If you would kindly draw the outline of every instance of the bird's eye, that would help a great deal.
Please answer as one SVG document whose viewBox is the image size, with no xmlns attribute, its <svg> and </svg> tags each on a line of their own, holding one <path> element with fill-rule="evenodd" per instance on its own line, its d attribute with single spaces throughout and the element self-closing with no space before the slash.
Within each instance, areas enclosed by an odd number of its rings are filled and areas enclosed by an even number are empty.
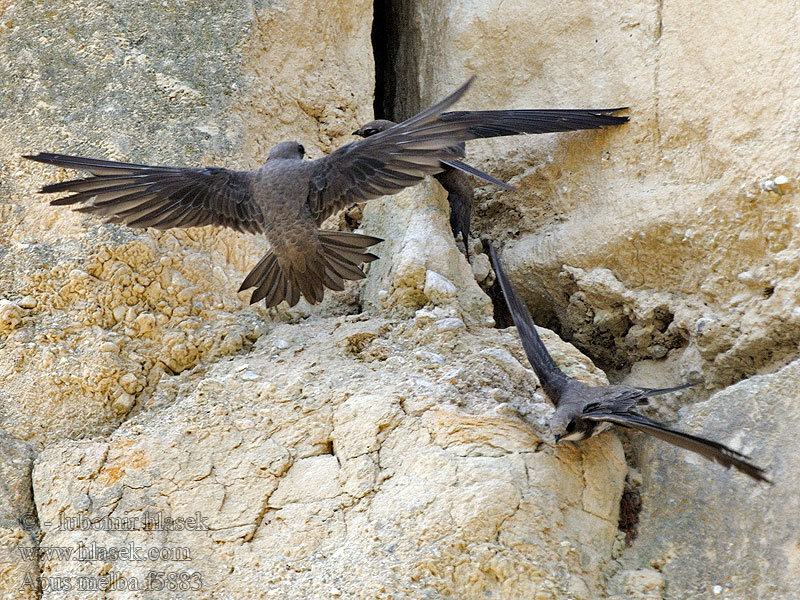
<svg viewBox="0 0 800 600">
<path fill-rule="evenodd" d="M 365 137 L 369 137 L 378 133 L 379 133 L 377 129 L 373 128 L 366 128 L 363 133 Z"/>
<path fill-rule="evenodd" d="M 567 433 L 573 433 L 575 429 L 576 425 L 575 421 L 571 421 L 567 426 L 566 429 Z"/>
<path fill-rule="evenodd" d="M 302 144 L 298 144 L 298 151 L 301 156 L 304 156 L 305 152 L 304 146 Z"/>
</svg>

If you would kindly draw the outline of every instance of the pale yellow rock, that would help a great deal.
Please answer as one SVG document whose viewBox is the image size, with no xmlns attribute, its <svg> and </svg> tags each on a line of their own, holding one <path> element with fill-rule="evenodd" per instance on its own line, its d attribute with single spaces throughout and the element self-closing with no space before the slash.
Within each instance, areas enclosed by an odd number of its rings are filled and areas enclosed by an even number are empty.
<svg viewBox="0 0 800 600">
<path fill-rule="evenodd" d="M 428 0 L 404 6 L 395 28 L 407 37 L 398 84 L 400 107 L 421 108 L 477 73 L 477 82 L 457 108 L 630 106 L 631 124 L 616 129 L 469 143 L 468 161 L 517 187 L 518 194 L 478 184 L 472 236 L 496 242 L 510 275 L 540 323 L 551 323 L 605 367 L 629 370 L 628 381 L 657 387 L 688 378 L 706 385 L 658 401 L 655 413 L 753 455 L 778 483 L 764 489 L 697 457 L 633 435 L 626 446 L 642 477 L 629 477 L 645 498 L 637 542 L 623 551 L 616 523 L 626 466 L 616 433 L 553 448 L 546 423 L 551 412 L 513 330 L 491 330 L 492 304 L 485 292 L 493 279 L 479 239 L 473 240 L 471 268 L 452 240 L 444 195 L 434 181 L 363 207 L 363 232 L 384 237 L 365 282 L 354 282 L 316 307 L 251 308 L 238 284 L 267 248 L 263 239 L 212 228 L 163 232 L 130 230 L 49 206 L 34 190 L 73 174 L 20 160 L 19 155 L 45 149 L 160 164 L 258 167 L 274 142 L 297 138 L 314 159 L 350 140 L 349 132 L 372 117 L 371 2 L 315 2 L 141 3 L 112 10 L 97 1 L 0 4 L 0 83 L 6 95 L 0 126 L 0 419 L 3 431 L 3 560 L 23 547 L 77 549 L 82 542 L 118 552 L 131 544 L 156 553 L 143 561 L 115 557 L 75 562 L 57 554 L 2 565 L 0 596 L 74 599 L 76 592 L 57 589 L 60 577 L 87 585 L 80 598 L 137 597 L 136 593 L 107 590 L 111 582 L 145 582 L 152 571 L 187 575 L 194 597 L 276 598 L 653 599 L 789 597 L 799 586 L 796 529 L 784 526 L 795 517 L 797 363 L 678 413 L 687 400 L 796 357 L 800 339 L 796 105 L 796 7 L 790 3 L 588 2 L 545 3 L 522 0 Z M 607 381 L 593 362 L 544 328 L 543 340 L 564 370 L 590 384 Z"/>
<path fill-rule="evenodd" d="M 650 4 L 637 2 L 561 3 L 557 14 L 550 5 L 517 0 L 474 2 L 425 0 L 409 17 L 409 49 L 423 65 L 402 92 L 404 104 L 424 106 L 474 73 L 479 77 L 461 105 L 470 108 L 630 106 L 631 123 L 602 132 L 570 133 L 469 143 L 468 159 L 519 188 L 518 195 L 482 186 L 473 215 L 473 229 L 503 244 L 505 265 L 526 299 L 556 315 L 568 336 L 603 362 L 619 367 L 696 347 L 683 366 L 684 373 L 697 369 L 718 388 L 764 369 L 773 369 L 796 356 L 800 335 L 794 308 L 800 287 L 797 189 L 790 185 L 800 147 L 793 115 L 799 96 L 784 84 L 796 76 L 797 47 L 778 42 L 792 37 L 797 6 L 787 0 L 754 5 L 716 1 L 699 10 L 689 1 Z M 619 285 L 619 294 L 586 300 L 584 282 L 570 282 L 569 268 L 610 270 Z M 628 313 L 630 297 L 665 296 L 674 324 L 649 314 Z M 666 327 L 667 344 L 654 343 L 635 333 Z M 595 320 L 603 312 L 618 321 L 620 333 Z M 698 331 L 693 324 L 703 318 L 714 322 L 713 330 Z M 744 271 L 752 273 L 746 282 L 737 276 Z"/>
<path fill-rule="evenodd" d="M 600 590 L 616 535 L 616 514 L 626 468 L 620 444 L 614 436 L 604 436 L 583 447 L 553 451 L 539 422 L 521 419 L 520 411 L 535 400 L 535 377 L 516 361 L 523 353 L 513 332 L 490 329 L 463 331 L 457 341 L 402 321 L 340 317 L 279 326 L 259 340 L 250 354 L 197 372 L 162 379 L 159 389 L 172 400 L 135 413 L 104 442 L 69 441 L 49 446 L 40 457 L 33 476 L 40 522 L 128 519 L 195 520 L 203 527 L 153 531 L 45 527 L 42 544 L 72 547 L 88 536 L 99 545 L 118 548 L 131 541 L 141 547 L 187 548 L 192 558 L 181 561 L 173 555 L 135 562 L 120 559 L 74 565 L 55 556 L 44 563 L 49 575 L 97 578 L 106 570 L 128 578 L 146 577 L 149 570 L 193 569 L 202 574 L 203 593 L 254 597 L 266 589 L 286 598 L 316 597 L 332 582 L 344 597 L 369 598 L 390 594 L 412 597 L 431 592 L 444 597 L 479 598 L 489 589 L 503 597 L 526 596 L 545 590 L 556 598 L 582 581 L 591 593 Z M 385 369 L 386 358 L 373 359 L 383 337 L 393 341 L 387 352 L 410 359 Z M 503 350 L 510 372 L 480 357 L 483 348 Z M 413 357 L 415 348 L 448 357 L 444 368 Z M 502 410 L 491 391 L 502 390 L 513 410 Z M 251 382 L 240 377 L 245 371 L 270 375 Z M 576 354 L 566 344 L 555 342 L 565 354 Z M 242 577 L 228 577 L 232 565 Z M 569 540 L 569 552 L 559 544 Z"/>
<path fill-rule="evenodd" d="M 369 202 L 364 209 L 362 227 L 365 233 L 387 240 L 376 247 L 375 254 L 392 259 L 371 263 L 363 295 L 365 304 L 373 310 L 382 311 L 409 317 L 418 309 L 430 303 L 450 308 L 469 325 L 482 326 L 493 324 L 491 302 L 477 284 L 468 263 L 456 247 L 449 226 L 446 196 L 440 185 L 434 181 L 425 181 L 396 195 Z"/>
<path fill-rule="evenodd" d="M 146 402 L 164 372 L 176 373 L 248 348 L 264 328 L 265 310 L 247 305 L 250 292 L 236 293 L 242 278 L 268 248 L 263 239 L 213 227 L 161 232 L 106 225 L 101 220 L 50 207 L 35 191 L 45 183 L 67 179 L 75 174 L 20 159 L 20 154 L 43 150 L 154 164 L 218 165 L 233 168 L 253 168 L 263 163 L 271 146 L 284 139 L 299 139 L 314 157 L 350 139 L 350 132 L 371 116 L 373 61 L 369 41 L 371 3 L 363 1 L 254 6 L 243 1 L 219 5 L 201 15 L 190 5 L 149 2 L 132 8 L 120 22 L 112 10 L 92 0 L 88 4 L 44 3 L 29 9 L 0 3 L 2 28 L 0 84 L 11 95 L 4 107 L 0 153 L 0 163 L 10 165 L 0 206 L 0 375 L 7 400 L 3 424 L 9 434 L 43 443 L 60 438 L 109 433 L 140 400 Z M 318 313 L 346 313 L 358 304 L 356 283 L 341 295 L 329 294 Z M 304 302 L 291 312 L 283 308 L 272 313 L 280 320 L 306 318 L 311 312 Z M 304 44 L 313 37 L 318 45 L 313 53 Z"/>
</svg>

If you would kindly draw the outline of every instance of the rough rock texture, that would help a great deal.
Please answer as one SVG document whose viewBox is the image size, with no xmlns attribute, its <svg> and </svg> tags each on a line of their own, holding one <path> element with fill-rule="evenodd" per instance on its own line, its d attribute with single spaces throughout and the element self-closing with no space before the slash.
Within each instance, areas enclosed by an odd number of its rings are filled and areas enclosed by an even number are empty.
<svg viewBox="0 0 800 600">
<path fill-rule="evenodd" d="M 773 372 L 798 356 L 800 307 L 797 158 L 800 151 L 797 116 L 798 92 L 798 45 L 790 43 L 800 17 L 795 3 L 712 3 L 701 7 L 686 1 L 664 3 L 618 2 L 546 4 L 512 0 L 423 2 L 414 14 L 416 37 L 410 46 L 423 64 L 404 104 L 424 105 L 474 72 L 481 75 L 464 103 L 471 108 L 630 105 L 631 124 L 605 131 L 470 143 L 467 155 L 472 162 L 518 187 L 520 195 L 480 187 L 473 229 L 500 244 L 508 270 L 541 323 L 550 324 L 620 379 L 646 385 L 672 384 L 688 379 L 705 383 L 687 394 L 659 399 L 653 415 L 675 420 L 679 407 L 755 374 Z M 643 474 L 641 536 L 605 591 L 616 598 L 780 598 L 792 596 L 800 583 L 796 556 L 800 541 L 796 528 L 779 525 L 795 519 L 797 486 L 790 463 L 772 457 L 796 454 L 797 374 L 794 364 L 764 379 L 756 379 L 719 393 L 681 416 L 677 426 L 732 444 L 771 468 L 777 484 L 767 490 L 654 440 L 632 435 L 628 448 Z M 764 23 L 775 24 L 771 35 L 764 36 Z"/>
<path fill-rule="evenodd" d="M 750 378 L 682 411 L 682 422 L 695 431 L 701 431 L 742 451 L 761 457 L 773 457 L 767 464 L 772 470 L 774 487 L 755 486 L 743 476 L 708 467 L 705 461 L 685 452 L 648 441 L 643 445 L 640 460 L 649 467 L 644 471 L 641 489 L 643 508 L 638 538 L 626 562 L 653 566 L 661 572 L 667 583 L 665 598 L 693 600 L 716 597 L 734 599 L 765 598 L 790 598 L 796 595 L 800 572 L 800 539 L 793 523 L 800 512 L 800 499 L 796 492 L 796 473 L 800 472 L 800 458 L 796 450 L 796 433 L 800 425 L 797 402 L 800 397 L 800 361 L 795 361 L 774 374 Z M 686 560 L 693 556 L 704 560 Z"/>
<path fill-rule="evenodd" d="M 39 591 L 39 567 L 38 554 L 40 531 L 31 482 L 34 454 L 30 445 L 25 442 L 0 434 L 0 592 L 4 597 L 25 599 L 36 598 Z"/>
<path fill-rule="evenodd" d="M 54 525 L 44 528 L 43 546 L 75 547 L 88 538 L 104 549 L 138 545 L 144 557 L 150 548 L 170 548 L 172 560 L 100 560 L 80 563 L 53 556 L 42 565 L 47 578 L 91 581 L 113 573 L 119 586 L 147 580 L 147 571 L 198 572 L 203 596 L 312 598 L 486 597 L 487 590 L 498 597 L 597 598 L 618 537 L 617 514 L 626 468 L 619 439 L 608 434 L 578 448 L 547 445 L 541 403 L 534 403 L 536 379 L 519 361 L 524 357 L 513 332 L 481 328 L 475 334 L 443 328 L 426 313 L 399 323 L 374 317 L 312 318 L 302 324 L 278 326 L 258 340 L 248 355 L 165 380 L 146 408 L 102 441 L 70 442 L 49 446 L 39 458 L 33 478 L 40 520 Z M 193 518 L 200 510 L 201 531 L 110 531 L 114 521 Z M 551 334 L 546 337 L 567 369 L 590 382 L 603 378 L 572 349 Z M 80 516 L 106 528 L 88 532 L 80 529 Z M 46 597 L 73 597 L 54 592 Z"/>
<path fill-rule="evenodd" d="M 364 208 L 362 226 L 368 232 L 386 240 L 374 250 L 379 255 L 391 259 L 374 262 L 370 266 L 369 278 L 364 289 L 365 306 L 377 311 L 384 310 L 406 317 L 413 315 L 416 310 L 430 304 L 450 312 L 454 318 L 463 319 L 461 325 L 493 326 L 491 301 L 478 285 L 469 264 L 456 246 L 449 228 L 449 218 L 446 193 L 436 181 L 430 180 L 393 196 L 369 202 Z"/>
<path fill-rule="evenodd" d="M 468 149 L 471 160 L 504 177 L 521 190 L 520 195 L 483 188 L 473 227 L 492 239 L 506 240 L 506 260 L 513 279 L 519 283 L 540 314 L 603 364 L 618 368 L 671 351 L 689 349 L 681 367 L 685 372 L 701 368 L 706 381 L 718 387 L 785 363 L 796 355 L 800 341 L 798 215 L 796 157 L 799 152 L 796 88 L 785 84 L 798 78 L 798 46 L 780 41 L 792 38 L 800 14 L 789 0 L 755 6 L 741 2 L 698 5 L 684 0 L 666 3 L 618 2 L 547 4 L 516 0 L 469 2 L 424 0 L 415 14 L 418 37 L 411 46 L 426 66 L 420 70 L 418 86 L 422 106 L 473 73 L 481 75 L 464 103 L 472 108 L 540 106 L 630 106 L 631 124 L 602 133 L 582 133 L 475 143 Z M 613 289 L 597 290 L 597 279 L 613 280 Z M 769 22 L 771 34 L 765 37 L 762 24 Z"/>
<path fill-rule="evenodd" d="M 473 234 L 498 242 L 504 262 L 540 322 L 551 325 L 618 377 L 649 386 L 701 379 L 706 385 L 660 400 L 650 413 L 748 452 L 777 482 L 768 489 L 655 440 L 609 433 L 581 444 L 552 447 L 544 425 L 549 412 L 513 331 L 492 330 L 487 287 L 493 279 L 476 239 L 471 270 L 451 239 L 443 194 L 433 181 L 338 219 L 385 238 L 365 283 L 354 282 L 319 306 L 265 311 L 235 292 L 243 276 L 266 249 L 262 239 L 209 228 L 164 232 L 132 230 L 48 207 L 35 189 L 72 174 L 19 160 L 20 154 L 44 149 L 146 162 L 254 168 L 281 139 L 298 139 L 314 158 L 350 140 L 347 134 L 372 116 L 371 2 L 357 0 L 189 3 L 142 0 L 118 6 L 94 0 L 58 2 L 0 1 L 0 333 L 0 574 L 0 596 L 43 598 L 250 597 L 300 598 L 767 599 L 790 597 L 800 584 L 796 514 L 798 362 L 776 371 L 798 355 L 797 85 L 797 8 L 789 2 L 761 3 L 531 2 L 527 0 L 424 1 L 399 3 L 405 22 L 400 76 L 394 106 L 407 113 L 442 96 L 476 72 L 480 79 L 458 108 L 631 105 L 631 124 L 606 131 L 470 143 L 470 162 L 518 187 L 519 194 L 480 185 Z M 591 383 L 605 377 L 576 349 L 543 329 L 544 341 L 567 371 Z M 625 479 L 643 497 L 637 538 L 627 551 L 617 521 Z M 773 374 L 713 392 L 761 371 Z M 623 447 L 640 474 L 625 467 Z"/>
<path fill-rule="evenodd" d="M 259 6 L 230 0 L 201 11 L 179 2 L 138 2 L 116 11 L 100 2 L 83 3 L 79 9 L 69 2 L 0 4 L 3 27 L 0 49 L 0 81 L 11 102 L 4 103 L 0 157 L 4 185 L 0 202 L 0 346 L 0 376 L 2 380 L 0 414 L 6 432 L 38 442 L 103 433 L 118 425 L 142 395 L 148 396 L 161 377 L 248 347 L 260 333 L 264 311 L 246 306 L 249 293 L 236 294 L 241 279 L 266 249 L 265 241 L 212 227 L 159 232 L 104 225 L 99 220 L 52 208 L 33 193 L 45 181 L 67 178 L 69 174 L 19 159 L 19 154 L 36 150 L 60 151 L 156 164 L 209 164 L 253 168 L 262 162 L 275 142 L 295 137 L 317 156 L 371 115 L 372 63 L 368 37 L 368 3 L 283 3 Z M 319 56 L 274 38 L 291 32 L 296 40 L 310 25 L 316 32 Z M 325 299 L 340 315 L 357 301 L 352 291 Z M 308 308 L 301 306 L 289 315 L 307 316 Z"/>
</svg>

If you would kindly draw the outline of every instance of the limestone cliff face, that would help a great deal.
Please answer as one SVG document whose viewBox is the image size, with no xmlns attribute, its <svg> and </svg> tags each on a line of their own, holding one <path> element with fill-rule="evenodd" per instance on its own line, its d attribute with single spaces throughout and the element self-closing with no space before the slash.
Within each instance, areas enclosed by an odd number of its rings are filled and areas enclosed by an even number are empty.
<svg viewBox="0 0 800 600">
<path fill-rule="evenodd" d="M 653 440 L 607 434 L 578 445 L 552 446 L 545 425 L 549 410 L 512 329 L 494 329 L 485 257 L 476 245 L 472 270 L 451 240 L 443 195 L 433 181 L 365 206 L 360 223 L 367 233 L 386 238 L 366 280 L 317 305 L 266 311 L 235 290 L 267 245 L 258 238 L 210 228 L 162 232 L 119 227 L 48 205 L 34 191 L 44 183 L 72 175 L 19 159 L 22 153 L 49 150 L 152 163 L 256 168 L 278 140 L 298 139 L 313 159 L 351 140 L 348 133 L 372 117 L 374 78 L 370 2 L 138 2 L 115 8 L 103 2 L 0 2 L 0 444 L 1 592 L 5 598 L 137 598 L 159 593 L 194 598 L 779 598 L 791 597 L 798 585 L 797 460 L 800 306 L 797 176 L 797 10 L 794 4 L 569 2 L 423 0 L 397 9 L 405 20 L 397 105 L 406 111 L 431 103 L 475 72 L 479 78 L 460 108 L 630 106 L 631 124 L 603 131 L 485 141 L 469 146 L 470 162 L 518 187 L 518 194 L 480 185 L 472 231 L 499 244 L 512 278 L 538 317 L 617 376 L 647 386 L 701 378 L 705 385 L 659 401 L 652 414 L 746 451 L 770 469 L 776 485 L 767 489 Z M 594 383 L 606 378 L 577 348 L 542 329 L 546 344 L 568 373 Z M 627 548 L 617 525 L 625 480 L 642 499 L 637 539 Z"/>
</svg>

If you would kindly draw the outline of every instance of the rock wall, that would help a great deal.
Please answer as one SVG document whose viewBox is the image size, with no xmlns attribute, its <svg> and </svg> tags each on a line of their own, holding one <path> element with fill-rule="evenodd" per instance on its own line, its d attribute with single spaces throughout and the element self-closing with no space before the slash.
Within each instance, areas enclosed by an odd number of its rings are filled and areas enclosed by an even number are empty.
<svg viewBox="0 0 800 600">
<path fill-rule="evenodd" d="M 595 2 L 548 3 L 519 0 L 398 2 L 405 44 L 394 107 L 407 112 L 439 98 L 476 72 L 479 80 L 458 108 L 630 106 L 631 124 L 610 130 L 475 142 L 468 149 L 470 162 L 518 187 L 518 194 L 479 185 L 472 234 L 497 241 L 514 282 L 537 316 L 617 378 L 650 386 L 702 379 L 704 385 L 660 400 L 650 413 L 743 450 L 769 468 L 776 485 L 764 488 L 660 442 L 610 433 L 577 445 L 553 446 L 545 425 L 549 409 L 512 330 L 493 329 L 486 257 L 475 244 L 472 270 L 451 241 L 443 193 L 433 181 L 367 205 L 357 219 L 366 232 L 386 238 L 366 281 L 327 296 L 322 306 L 264 311 L 235 290 L 266 247 L 262 239 L 211 228 L 168 231 L 134 230 L 48 206 L 35 189 L 72 174 L 21 160 L 20 154 L 48 150 L 151 163 L 255 168 L 278 140 L 298 139 L 314 159 L 350 140 L 348 133 L 371 117 L 375 79 L 370 36 L 372 5 L 361 0 L 190 3 L 140 1 L 115 8 L 103 2 L 0 2 L 0 352 L 0 506 L 3 512 L 0 596 L 37 598 L 235 597 L 322 598 L 785 598 L 800 584 L 797 554 L 795 462 L 798 383 L 798 357 L 797 120 L 798 11 L 793 4 Z M 542 329 L 545 342 L 566 371 L 590 383 L 606 376 L 573 346 Z M 622 491 L 642 499 L 636 532 L 617 529 Z"/>
</svg>

